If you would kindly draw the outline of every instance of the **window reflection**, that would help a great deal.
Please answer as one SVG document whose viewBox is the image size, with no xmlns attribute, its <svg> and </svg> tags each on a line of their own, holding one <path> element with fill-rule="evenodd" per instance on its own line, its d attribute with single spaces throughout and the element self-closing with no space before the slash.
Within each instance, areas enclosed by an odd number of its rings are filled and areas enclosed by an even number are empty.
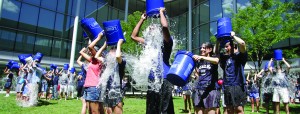
<svg viewBox="0 0 300 114">
<path fill-rule="evenodd" d="M 18 42 L 16 42 L 15 51 L 17 51 L 25 53 L 33 53 L 34 42 L 35 40 L 35 36 L 32 34 L 22 32 L 18 32 L 17 35 L 16 39 L 17 39 Z"/>
<path fill-rule="evenodd" d="M 57 0 L 41 0 L 41 7 L 46 8 L 52 10 L 54 10 L 55 12 L 57 5 Z M 61 2 L 61 0 L 58 1 Z"/>
<path fill-rule="evenodd" d="M 51 43 L 51 38 L 49 37 L 41 36 L 37 36 L 35 41 L 35 45 L 34 52 L 40 52 L 47 56 L 51 55 L 50 54 L 51 45 L 52 41 Z"/>
<path fill-rule="evenodd" d="M 22 7 L 20 17 L 20 23 L 19 27 L 20 29 L 24 29 L 30 31 L 35 31 L 38 17 L 38 9 L 37 7 L 25 4 L 23 4 Z"/>
<path fill-rule="evenodd" d="M 55 19 L 55 13 L 47 10 L 41 9 L 40 8 L 40 13 L 38 25 L 39 26 L 38 31 L 39 33 L 51 35 L 53 34 L 54 23 Z"/>
<path fill-rule="evenodd" d="M 0 42 L 1 40 L 0 45 L 0 49 L 3 50 L 1 49 L 6 50 L 13 50 L 14 41 L 16 36 L 16 33 L 13 31 L 5 30 L 1 30 L 0 28 Z"/>
<path fill-rule="evenodd" d="M 221 2 L 223 1 L 219 0 L 210 0 L 210 21 L 214 21 L 217 20 L 222 17 L 222 3 Z"/>
</svg>

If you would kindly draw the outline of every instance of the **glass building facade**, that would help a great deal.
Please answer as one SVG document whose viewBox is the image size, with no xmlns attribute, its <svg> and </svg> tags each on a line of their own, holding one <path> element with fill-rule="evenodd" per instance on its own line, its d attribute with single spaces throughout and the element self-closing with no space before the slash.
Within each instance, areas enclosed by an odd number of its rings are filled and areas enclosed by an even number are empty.
<svg viewBox="0 0 300 114">
<path fill-rule="evenodd" d="M 41 52 L 46 56 L 51 58 L 70 59 L 72 37 L 76 6 L 76 0 L 3 0 L 1 13 L 0 28 L 0 51 L 16 53 L 32 53 Z M 217 29 L 217 19 L 224 17 L 231 17 L 231 13 L 237 11 L 250 5 L 249 0 L 191 0 L 192 12 L 192 47 L 194 54 L 199 52 L 198 48 L 201 43 L 209 41 L 211 36 L 215 34 Z M 80 20 L 86 17 L 92 17 L 96 19 L 99 24 L 107 20 L 117 19 L 124 20 L 125 16 L 126 0 L 81 0 L 79 18 Z M 169 18 L 171 28 L 174 34 L 180 41 L 184 47 L 183 48 L 188 49 L 188 35 L 189 31 L 188 24 L 188 8 L 189 0 L 169 0 L 165 4 Z M 144 0 L 128 0 L 128 12 L 129 14 L 135 11 L 145 11 L 146 8 Z M 78 31 L 75 52 L 78 52 L 86 43 L 82 35 L 82 28 L 78 26 Z M 299 45 L 300 43 L 299 39 L 289 39 L 279 43 L 278 46 L 290 46 Z M 75 53 L 75 57 L 78 57 L 78 53 Z M 294 0 L 295 2 L 299 2 L 300 0 Z"/>
</svg>

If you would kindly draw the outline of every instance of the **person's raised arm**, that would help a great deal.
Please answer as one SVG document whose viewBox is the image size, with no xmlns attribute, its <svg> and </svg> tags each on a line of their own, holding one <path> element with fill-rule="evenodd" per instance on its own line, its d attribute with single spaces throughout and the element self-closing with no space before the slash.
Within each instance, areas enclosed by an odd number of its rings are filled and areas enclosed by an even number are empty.
<svg viewBox="0 0 300 114">
<path fill-rule="evenodd" d="M 85 52 L 86 48 L 81 48 L 83 49 L 79 52 L 82 56 L 83 57 L 84 57 L 89 63 L 92 59 L 93 58 L 86 53 Z"/>
<path fill-rule="evenodd" d="M 104 61 L 103 57 L 101 57 L 101 52 L 102 54 L 105 49 L 106 49 L 107 45 L 106 40 L 100 49 L 99 49 L 95 56 L 96 59 L 102 62 Z"/>
<path fill-rule="evenodd" d="M 123 42 L 123 39 L 119 39 L 118 43 L 117 44 L 116 55 L 116 59 L 119 64 L 122 62 L 122 55 L 121 57 L 122 53 L 121 50 L 121 46 Z"/>
<path fill-rule="evenodd" d="M 98 35 L 96 39 L 91 42 L 88 46 L 89 51 L 91 52 L 92 56 L 95 56 L 96 52 L 96 51 L 94 47 L 98 42 L 99 41 L 100 41 L 103 35 L 103 31 L 101 31 Z"/>
<path fill-rule="evenodd" d="M 83 64 L 82 60 L 81 62 L 82 56 L 83 55 L 80 55 L 77 60 L 78 61 L 76 61 L 79 66 L 81 67 Z"/>
<path fill-rule="evenodd" d="M 273 67 L 272 65 L 271 67 L 271 65 L 273 61 L 273 58 L 271 58 L 268 64 L 268 69 L 271 74 L 273 74 L 273 69 L 272 71 Z"/>
<path fill-rule="evenodd" d="M 263 74 L 264 70 L 263 68 L 257 75 L 258 77 L 262 77 L 262 72 Z"/>
<path fill-rule="evenodd" d="M 135 27 L 131 35 L 131 39 L 135 41 L 136 42 L 144 44 L 145 42 L 145 40 L 141 37 L 138 36 L 139 31 L 144 21 L 145 19 L 146 21 L 146 14 L 142 14 L 141 18 Z"/>
<path fill-rule="evenodd" d="M 250 72 L 248 72 L 246 80 L 249 81 L 250 76 Z"/>
<path fill-rule="evenodd" d="M 286 69 L 287 73 L 288 73 L 291 66 L 290 65 L 285 59 L 286 58 L 282 58 L 282 60 L 285 64 L 287 67 Z"/>
<path fill-rule="evenodd" d="M 164 39 L 166 42 L 170 42 L 171 40 L 171 36 L 169 31 L 168 24 L 166 17 L 165 18 L 164 12 L 167 10 L 164 8 L 160 8 L 160 19 L 162 27 L 162 28 Z"/>
<path fill-rule="evenodd" d="M 243 40 L 235 35 L 235 32 L 232 31 L 231 33 L 231 37 L 238 43 L 239 48 L 239 52 L 244 53 L 246 52 L 246 45 L 244 41 L 245 40 Z"/>
</svg>

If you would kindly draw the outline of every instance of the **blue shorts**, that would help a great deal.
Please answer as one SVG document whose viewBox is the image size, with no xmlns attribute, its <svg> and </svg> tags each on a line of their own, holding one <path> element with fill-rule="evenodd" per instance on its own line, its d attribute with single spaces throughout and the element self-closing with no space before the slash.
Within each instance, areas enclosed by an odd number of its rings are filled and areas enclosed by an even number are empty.
<svg viewBox="0 0 300 114">
<path fill-rule="evenodd" d="M 83 98 L 87 101 L 98 102 L 100 98 L 100 94 L 101 92 L 99 88 L 93 87 L 85 87 L 83 95 Z"/>
<path fill-rule="evenodd" d="M 256 99 L 259 98 L 259 93 L 253 92 L 255 93 L 250 92 L 249 97 L 252 98 Z"/>
</svg>

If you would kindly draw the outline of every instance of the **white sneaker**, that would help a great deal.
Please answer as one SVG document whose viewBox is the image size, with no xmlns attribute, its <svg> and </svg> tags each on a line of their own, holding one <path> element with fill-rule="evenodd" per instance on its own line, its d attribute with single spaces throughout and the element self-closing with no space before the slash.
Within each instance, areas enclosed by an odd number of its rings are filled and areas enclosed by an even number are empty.
<svg viewBox="0 0 300 114">
<path fill-rule="evenodd" d="M 5 97 L 9 97 L 9 93 L 8 95 L 7 93 Z"/>
</svg>

